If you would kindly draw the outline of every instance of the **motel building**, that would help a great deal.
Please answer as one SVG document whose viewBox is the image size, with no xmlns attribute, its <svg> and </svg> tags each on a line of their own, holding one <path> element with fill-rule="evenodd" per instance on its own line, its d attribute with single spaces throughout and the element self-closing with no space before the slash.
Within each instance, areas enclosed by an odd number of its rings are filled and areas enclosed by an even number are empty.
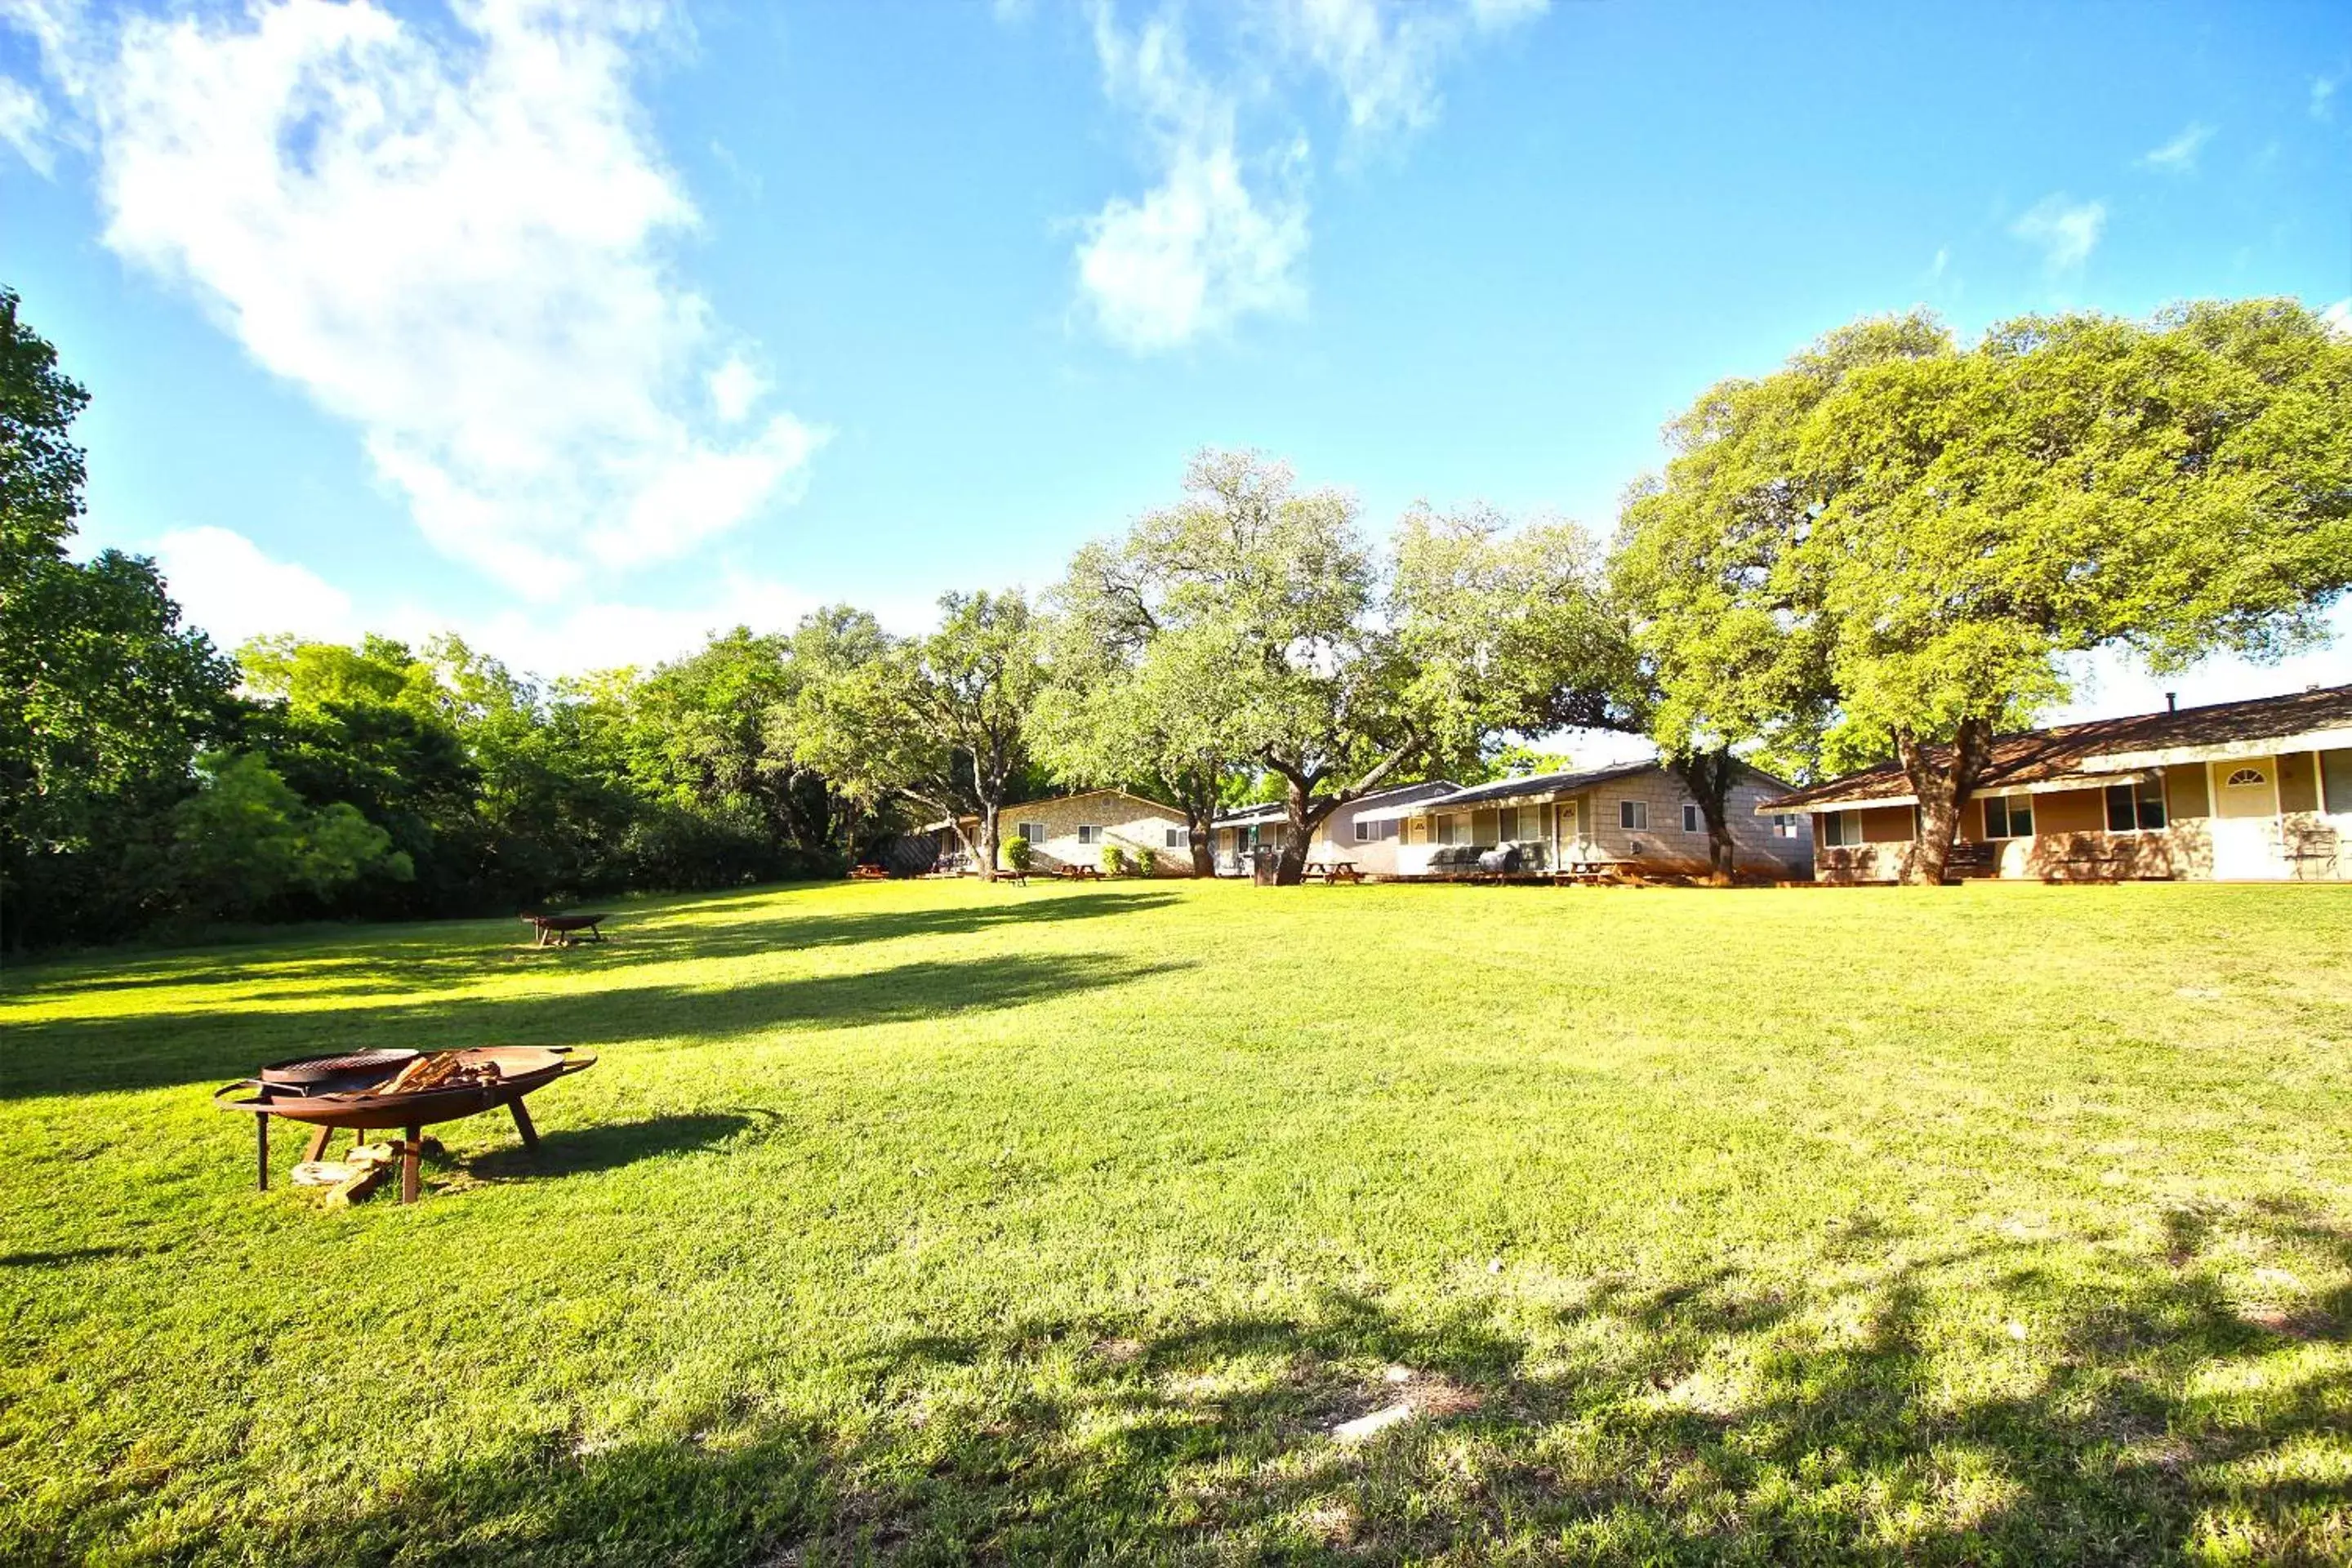
<svg viewBox="0 0 2352 1568">
<path fill-rule="evenodd" d="M 2352 880 L 2352 685 L 2033 731 L 1997 737 L 1972 797 L 1963 805 L 1950 874 L 2056 881 L 2137 879 Z M 1890 763 L 1765 801 L 1758 812 L 1811 816 L 1815 877 L 1828 883 L 1898 879 L 1910 854 L 1917 804 L 1901 767 Z"/>
</svg>

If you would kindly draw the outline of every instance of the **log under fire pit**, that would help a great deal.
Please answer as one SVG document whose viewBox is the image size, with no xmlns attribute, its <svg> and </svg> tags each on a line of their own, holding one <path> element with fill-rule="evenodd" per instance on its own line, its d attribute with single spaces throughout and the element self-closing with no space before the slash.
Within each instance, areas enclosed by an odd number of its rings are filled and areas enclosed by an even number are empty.
<svg viewBox="0 0 2352 1568">
<path fill-rule="evenodd" d="M 215 1091 L 216 1107 L 253 1114 L 257 1130 L 257 1186 L 266 1192 L 269 1179 L 268 1121 L 275 1115 L 314 1127 L 306 1159 L 321 1158 L 335 1131 L 401 1130 L 402 1203 L 415 1203 L 419 1194 L 423 1127 L 507 1106 L 527 1149 L 537 1150 L 538 1137 L 522 1099 L 540 1087 L 594 1065 L 596 1055 L 566 1047 L 489 1047 L 427 1053 L 404 1049 L 374 1050 L 279 1062 Z M 257 1091 L 249 1098 L 231 1098 L 247 1090 Z"/>
</svg>

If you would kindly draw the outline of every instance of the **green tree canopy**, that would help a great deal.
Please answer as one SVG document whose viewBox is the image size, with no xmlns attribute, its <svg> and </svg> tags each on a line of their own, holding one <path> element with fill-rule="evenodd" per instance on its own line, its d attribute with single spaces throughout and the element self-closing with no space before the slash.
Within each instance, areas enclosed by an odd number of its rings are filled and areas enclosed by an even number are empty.
<svg viewBox="0 0 2352 1568">
<path fill-rule="evenodd" d="M 109 550 L 81 563 L 64 555 L 82 508 L 83 459 L 68 433 L 88 395 L 58 370 L 55 350 L 19 319 L 16 294 L 0 289 L 0 940 L 14 948 L 58 926 L 86 934 L 116 934 L 114 921 L 155 910 L 160 897 L 154 871 L 166 808 L 190 787 L 194 753 L 222 731 L 229 713 L 234 671 L 200 632 L 185 627 L 152 561 Z"/>
<path fill-rule="evenodd" d="M 84 454 L 71 440 L 70 426 L 89 400 L 86 390 L 61 372 L 55 348 L 21 320 L 17 291 L 0 286 L 0 592 L 18 583 L 34 562 L 57 559 L 77 530 L 86 475 Z"/>
<path fill-rule="evenodd" d="M 1449 517 L 1419 508 L 1402 525 L 1394 561 L 1382 562 L 1362 538 L 1354 500 L 1338 490 L 1298 491 L 1291 469 L 1255 452 L 1202 451 L 1188 465 L 1180 503 L 1142 516 L 1121 540 L 1082 549 L 1055 598 L 1064 629 L 1040 727 L 1047 754 L 1077 782 L 1153 778 L 1193 820 L 1196 869 L 1205 869 L 1207 818 L 1254 777 L 1286 806 L 1277 879 L 1297 881 L 1313 830 L 1339 806 L 1412 770 L 1472 764 L 1499 733 L 1591 721 L 1601 648 L 1609 644 L 1594 548 L 1578 530 L 1554 523 L 1518 531 L 1483 509 Z"/>
<path fill-rule="evenodd" d="M 943 624 L 929 637 L 884 640 L 877 628 L 835 625 L 822 636 L 839 655 L 845 635 L 853 647 L 878 647 L 878 657 L 841 660 L 791 709 L 782 737 L 794 757 L 822 773 L 847 795 L 871 804 L 899 797 L 952 821 L 984 879 L 996 876 L 1001 813 L 1015 787 L 1031 776 L 1030 717 L 1047 679 L 1045 631 L 1023 594 L 1013 592 L 945 595 L 940 602 Z"/>
<path fill-rule="evenodd" d="M 414 873 L 409 856 L 394 848 L 389 835 L 348 804 L 311 807 L 257 755 L 238 752 L 206 758 L 203 787 L 174 807 L 173 868 L 185 903 L 208 914 L 248 917 L 284 908 L 298 894 L 316 904 L 368 875 L 404 882 Z"/>
<path fill-rule="evenodd" d="M 1913 879 L 1937 882 L 1991 736 L 2063 697 L 2067 657 L 2113 647 L 2166 669 L 2223 649 L 2266 658 L 2320 635 L 2319 613 L 2352 579 L 2352 346 L 2290 300 L 2181 306 L 2145 323 L 2084 314 L 2010 321 L 1965 350 L 1926 317 L 1862 323 L 1833 334 L 1772 377 L 1716 387 L 1673 428 L 1676 458 L 1629 506 L 1620 549 L 1658 682 L 1663 731 L 1817 753 L 1832 768 L 1896 757 L 1921 803 Z"/>
</svg>

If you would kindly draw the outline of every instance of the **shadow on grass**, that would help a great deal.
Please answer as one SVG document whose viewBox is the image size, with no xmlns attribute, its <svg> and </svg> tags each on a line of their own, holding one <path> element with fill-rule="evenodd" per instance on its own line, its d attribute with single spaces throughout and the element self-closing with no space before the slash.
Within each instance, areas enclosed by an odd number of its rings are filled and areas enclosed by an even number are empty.
<svg viewBox="0 0 2352 1568">
<path fill-rule="evenodd" d="M 355 1511 L 312 1505 L 209 1543 L 226 1554 L 330 1564 L 430 1562 L 711 1563 L 1368 1561 L 2163 1563 L 2219 1542 L 2244 1561 L 2333 1562 L 2352 1548 L 2352 1489 L 2341 1462 L 2348 1419 L 2339 1379 L 2294 1360 L 2299 1346 L 2234 1314 L 2208 1279 L 2143 1258 L 2093 1304 L 2038 1314 L 2033 1370 L 1992 1379 L 1946 1377 L 1971 1287 L 1943 1276 L 1971 1254 L 1885 1264 L 1873 1278 L 1803 1295 L 1718 1268 L 1681 1280 L 1600 1288 L 1562 1317 L 1569 1336 L 1538 1358 L 1484 1300 L 1409 1309 L 1336 1289 L 1291 1312 L 1238 1312 L 1162 1324 L 1024 1317 L 1017 1307 L 984 1333 L 919 1334 L 842 1352 L 866 1414 L 836 1422 L 754 1406 L 721 1390 L 658 1436 L 565 1433 L 407 1474 Z M 1402 1402 L 1416 1415 L 1358 1444 L 1334 1438 L 1337 1424 Z"/>
<path fill-rule="evenodd" d="M 183 987 L 278 986 L 338 997 L 383 995 L 457 984 L 524 967 L 549 973 L 614 970 L 656 963 L 715 960 L 918 938 L 970 935 L 1026 925 L 1055 925 L 1147 910 L 1175 901 L 1167 889 L 1113 887 L 1061 890 L 1007 889 L 997 902 L 898 910 L 806 913 L 790 898 L 726 898 L 616 910 L 603 942 L 544 948 L 534 945 L 530 928 L 513 919 L 350 928 L 348 933 L 305 929 L 284 957 L 266 957 L 245 949 L 219 949 L 199 954 L 139 952 L 41 966 L 16 978 L 0 995 L 13 1001 Z M 713 921 L 711 914 L 761 910 L 748 918 Z"/>
<path fill-rule="evenodd" d="M 544 1179 L 620 1167 L 646 1159 L 710 1148 L 772 1127 L 782 1120 L 775 1111 L 762 1108 L 743 1108 L 723 1111 L 662 1116 L 630 1122 L 603 1123 L 583 1128 L 540 1128 L 540 1148 L 531 1152 L 518 1142 L 461 1157 L 455 1163 L 467 1177 L 485 1181 Z"/>
<path fill-rule="evenodd" d="M 232 1080 L 270 1060 L 394 1046 L 433 1049 L 488 1044 L 598 1046 L 643 1040 L 682 1044 L 768 1032 L 904 1023 L 1024 1005 L 1123 984 L 1187 966 L 1143 963 L 1104 952 L 1057 953 L 1051 963 L 922 960 L 864 972 L 700 987 L 619 984 L 591 991 L 533 995 L 462 996 L 406 1005 L 325 1008 L 294 1014 L 230 1011 L 47 1020 L 11 1027 L 0 1098 L 127 1090 Z"/>
<path fill-rule="evenodd" d="M 0 1268 L 54 1268 L 136 1255 L 136 1249 L 120 1246 L 100 1246 L 44 1251 L 16 1252 L 0 1254 Z"/>
</svg>

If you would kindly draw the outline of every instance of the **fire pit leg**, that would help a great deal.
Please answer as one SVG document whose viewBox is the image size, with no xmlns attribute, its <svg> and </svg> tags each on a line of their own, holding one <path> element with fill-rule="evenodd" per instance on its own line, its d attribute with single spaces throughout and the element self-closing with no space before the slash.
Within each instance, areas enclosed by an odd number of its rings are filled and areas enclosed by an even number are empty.
<svg viewBox="0 0 2352 1568">
<path fill-rule="evenodd" d="M 308 1144 L 304 1156 L 305 1162 L 318 1162 L 325 1156 L 333 1131 L 331 1127 L 322 1124 L 315 1128 Z"/>
<path fill-rule="evenodd" d="M 535 1153 L 539 1147 L 539 1139 L 533 1124 L 520 1098 L 509 1101 L 509 1108 L 519 1133 L 526 1149 Z"/>
<path fill-rule="evenodd" d="M 265 1113 L 257 1113 L 254 1118 L 257 1130 L 257 1190 L 265 1192 L 268 1189 L 269 1170 L 268 1125 L 269 1117 Z"/>
<path fill-rule="evenodd" d="M 406 1205 L 416 1203 L 419 1195 L 421 1154 L 421 1126 L 412 1125 L 405 1127 L 402 1150 L 402 1204 Z"/>
</svg>

